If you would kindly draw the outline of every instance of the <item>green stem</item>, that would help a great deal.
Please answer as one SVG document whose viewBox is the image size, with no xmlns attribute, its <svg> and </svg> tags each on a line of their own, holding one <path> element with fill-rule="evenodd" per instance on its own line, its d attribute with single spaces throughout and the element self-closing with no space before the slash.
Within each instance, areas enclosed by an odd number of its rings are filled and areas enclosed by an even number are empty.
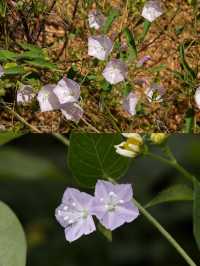
<svg viewBox="0 0 200 266">
<path fill-rule="evenodd" d="M 53 133 L 52 135 L 64 144 L 64 145 L 69 146 L 70 142 L 69 141 L 66 137 L 63 137 L 65 136 L 59 133 Z"/>
<path fill-rule="evenodd" d="M 157 229 L 169 242 L 177 251 L 184 259 L 187 263 L 188 265 L 193 266 L 197 266 L 197 265 L 189 256 L 179 244 L 163 227 L 146 209 L 137 201 L 134 198 L 133 200 L 134 204 L 135 204 L 143 215 L 147 218 L 149 222 L 157 228 Z"/>
<path fill-rule="evenodd" d="M 153 154 L 155 153 L 148 152 L 147 155 L 152 158 L 160 161 L 171 166 L 181 173 L 186 178 L 191 182 L 193 183 L 194 179 L 195 179 L 197 178 L 190 173 L 183 167 L 180 165 L 174 157 L 170 156 L 171 159 L 170 160 L 163 157 L 159 155 Z"/>
</svg>

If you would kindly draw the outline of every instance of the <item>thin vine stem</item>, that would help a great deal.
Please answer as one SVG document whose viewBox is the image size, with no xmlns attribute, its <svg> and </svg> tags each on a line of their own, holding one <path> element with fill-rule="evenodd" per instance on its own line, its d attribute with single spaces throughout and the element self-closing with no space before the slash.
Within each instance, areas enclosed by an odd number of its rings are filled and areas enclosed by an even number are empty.
<svg viewBox="0 0 200 266">
<path fill-rule="evenodd" d="M 149 152 L 145 155 L 147 155 L 152 158 L 162 162 L 171 166 L 181 173 L 186 179 L 193 183 L 194 179 L 196 179 L 196 177 L 189 172 L 183 167 L 179 164 L 175 158 L 176 157 L 170 158 L 172 159 L 167 159 L 159 155 Z"/>
<path fill-rule="evenodd" d="M 157 228 L 157 229 L 168 241 L 177 251 L 184 259 L 187 263 L 188 265 L 193 266 L 197 266 L 197 265 L 184 250 L 179 244 L 165 229 L 148 211 L 135 199 L 133 199 L 134 204 L 137 206 L 140 211 L 154 227 Z"/>
</svg>

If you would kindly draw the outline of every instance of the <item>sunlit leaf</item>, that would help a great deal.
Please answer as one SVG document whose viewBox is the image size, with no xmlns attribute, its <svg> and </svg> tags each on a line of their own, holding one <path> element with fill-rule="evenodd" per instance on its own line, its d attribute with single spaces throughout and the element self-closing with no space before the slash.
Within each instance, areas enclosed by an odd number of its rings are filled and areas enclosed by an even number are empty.
<svg viewBox="0 0 200 266">
<path fill-rule="evenodd" d="M 193 192 L 191 188 L 185 185 L 179 184 L 170 187 L 162 191 L 152 200 L 146 205 L 147 208 L 150 207 L 160 204 L 168 202 L 183 201 L 192 201 L 193 199 Z"/>
<path fill-rule="evenodd" d="M 8 131 L 9 132 L 4 132 L 0 133 L 0 145 L 3 145 L 13 140 L 22 136 L 23 134 L 23 133 Z"/>
<path fill-rule="evenodd" d="M 0 265 L 3 266 L 25 266 L 26 264 L 26 241 L 23 229 L 18 219 L 11 209 L 6 205 L 2 202 L 0 202 Z"/>
<path fill-rule="evenodd" d="M 0 50 L 0 62 L 9 61 L 7 60 L 14 61 L 15 61 L 18 55 L 19 54 L 6 50 Z"/>
<path fill-rule="evenodd" d="M 80 183 L 85 186 L 93 187 L 98 179 L 109 179 L 107 178 L 117 179 L 123 176 L 126 172 L 129 165 L 129 159 L 119 155 L 115 152 L 114 145 L 118 144 L 122 141 L 121 134 L 86 134 L 72 133 L 70 139 L 70 145 L 69 149 L 68 158 L 69 166 L 73 174 Z"/>
</svg>

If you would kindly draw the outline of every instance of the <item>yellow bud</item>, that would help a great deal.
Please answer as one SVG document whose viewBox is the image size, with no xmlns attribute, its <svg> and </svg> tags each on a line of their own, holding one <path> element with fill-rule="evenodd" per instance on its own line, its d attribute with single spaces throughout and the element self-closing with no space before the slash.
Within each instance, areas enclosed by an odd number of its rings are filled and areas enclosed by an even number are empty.
<svg viewBox="0 0 200 266">
<path fill-rule="evenodd" d="M 168 136 L 167 134 L 163 133 L 153 133 L 150 135 L 150 139 L 154 144 L 158 144 L 158 145 L 163 143 L 166 139 Z"/>
</svg>

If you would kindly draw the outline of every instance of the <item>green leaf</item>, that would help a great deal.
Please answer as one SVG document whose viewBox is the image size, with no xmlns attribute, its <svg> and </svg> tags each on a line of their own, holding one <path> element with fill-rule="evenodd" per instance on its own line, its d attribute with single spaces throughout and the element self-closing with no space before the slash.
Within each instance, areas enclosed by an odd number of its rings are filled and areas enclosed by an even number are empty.
<svg viewBox="0 0 200 266">
<path fill-rule="evenodd" d="M 181 44 L 179 47 L 179 57 L 180 63 L 182 67 L 185 71 L 188 76 L 192 79 L 195 79 L 196 78 L 196 74 L 194 70 L 189 66 L 185 58 L 185 48 L 184 44 Z"/>
<path fill-rule="evenodd" d="M 50 177 L 50 178 L 55 179 L 59 177 L 60 175 L 60 171 L 49 161 L 42 157 L 34 156 L 28 153 L 29 152 L 24 152 L 14 148 L 6 147 L 1 147 L 0 152 L 0 179 L 6 179 L 10 178 L 14 179 L 18 178 L 26 180 L 32 180 Z"/>
<path fill-rule="evenodd" d="M 194 132 L 195 118 L 195 113 L 193 109 L 189 109 L 186 114 L 184 126 L 182 132 L 185 133 L 192 133 Z"/>
<path fill-rule="evenodd" d="M 6 50 L 0 50 L 0 62 L 4 62 L 9 60 L 10 61 L 15 61 L 18 55 L 19 54 Z"/>
<path fill-rule="evenodd" d="M 195 239 L 199 249 L 200 249 L 200 183 L 196 180 L 194 180 L 194 194 L 193 198 L 194 202 L 193 207 L 193 230 Z"/>
<path fill-rule="evenodd" d="M 152 23 L 150 21 L 146 20 L 145 20 L 143 24 L 143 32 L 139 40 L 140 40 L 141 44 L 143 42 L 149 31 L 151 27 Z"/>
<path fill-rule="evenodd" d="M 102 224 L 98 223 L 98 229 L 103 236 L 110 242 L 112 242 L 112 231 L 109 230 L 105 228 Z"/>
<path fill-rule="evenodd" d="M 26 73 L 25 68 L 22 66 L 14 66 L 12 67 L 4 68 L 4 75 L 22 75 Z"/>
<path fill-rule="evenodd" d="M 134 37 L 131 31 L 126 27 L 123 31 L 126 38 L 129 50 L 128 53 L 129 53 L 129 57 L 130 59 L 134 59 L 137 58 L 137 49 Z"/>
<path fill-rule="evenodd" d="M 7 4 L 5 0 L 1 0 L 0 3 L 0 16 L 4 18 L 6 14 Z"/>
<path fill-rule="evenodd" d="M 0 145 L 3 145 L 13 140 L 22 136 L 23 135 L 24 135 L 23 133 L 8 131 L 9 132 L 4 132 L 0 133 Z"/>
<path fill-rule="evenodd" d="M 53 70 L 57 70 L 57 66 L 54 64 L 44 59 L 38 58 L 37 59 L 31 60 L 30 61 L 26 60 L 24 61 L 29 65 L 34 66 L 36 67 L 49 69 Z"/>
<path fill-rule="evenodd" d="M 6 205 L 2 202 L 0 202 L 0 265 L 3 266 L 25 266 L 26 264 L 26 241 L 24 232 L 22 227 L 18 219 L 11 209 Z"/>
<path fill-rule="evenodd" d="M 43 52 L 42 48 L 39 47 L 35 45 L 27 43 L 18 43 L 19 46 L 25 50 L 29 50 L 30 51 L 40 53 L 38 54 L 43 54 Z"/>
<path fill-rule="evenodd" d="M 31 51 L 33 50 L 29 51 L 26 51 L 19 55 L 17 59 L 19 60 L 20 59 L 25 59 L 29 60 L 36 59 L 36 60 L 38 59 L 45 60 L 45 57 L 43 53 L 38 53 L 37 49 L 35 52 L 35 50 Z"/>
<path fill-rule="evenodd" d="M 108 33 L 108 32 L 110 29 L 114 21 L 118 16 L 119 18 L 120 12 L 116 9 L 111 9 L 109 12 L 109 13 L 105 22 L 102 28 L 102 33 L 104 34 Z"/>
<path fill-rule="evenodd" d="M 128 168 L 129 164 L 129 159 L 125 157 L 119 155 L 115 152 L 114 145 L 119 144 L 122 140 L 121 134 L 86 134 L 72 133 L 70 139 L 70 145 L 68 154 L 68 158 L 69 166 L 73 174 L 79 182 L 81 184 L 88 187 L 93 187 L 96 183 L 98 179 L 117 179 L 123 176 L 126 172 Z"/>
<path fill-rule="evenodd" d="M 162 191 L 152 200 L 145 206 L 146 208 L 154 206 L 160 204 L 168 202 L 181 201 L 192 201 L 193 199 L 193 192 L 191 188 L 185 185 L 179 184 L 170 187 Z"/>
</svg>

